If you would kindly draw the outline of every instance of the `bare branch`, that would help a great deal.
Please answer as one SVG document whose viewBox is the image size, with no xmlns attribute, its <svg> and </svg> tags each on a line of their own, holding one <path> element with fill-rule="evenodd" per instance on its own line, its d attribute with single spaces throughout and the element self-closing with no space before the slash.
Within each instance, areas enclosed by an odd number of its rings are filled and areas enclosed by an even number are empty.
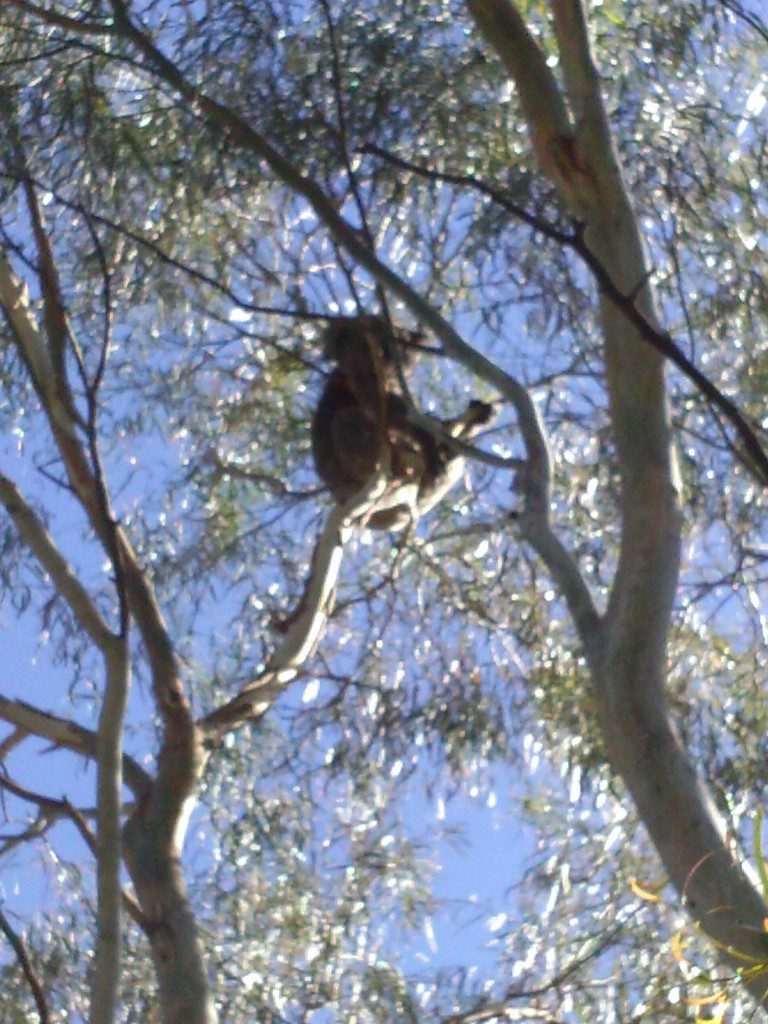
<svg viewBox="0 0 768 1024">
<path fill-rule="evenodd" d="M 57 816 L 52 815 L 47 811 L 40 809 L 36 816 L 23 831 L 12 834 L 7 834 L 0 837 L 0 852 L 5 856 L 17 847 L 40 838 L 48 832 L 57 821 Z"/>
<path fill-rule="evenodd" d="M 99 811 L 95 808 L 77 808 L 66 799 L 58 799 L 27 789 L 4 774 L 0 773 L 0 788 L 27 802 L 35 805 L 38 809 L 38 817 L 25 832 L 7 839 L 5 843 L 6 852 L 11 845 L 17 845 L 23 841 L 40 836 L 58 820 L 64 819 L 71 820 L 95 858 L 99 855 L 97 838 L 88 826 L 86 818 L 97 818 Z M 125 891 L 119 889 L 119 896 L 129 915 L 146 931 L 146 921 L 136 901 Z"/>
<path fill-rule="evenodd" d="M 97 756 L 97 738 L 95 733 L 76 723 L 45 712 L 25 702 L 0 697 L 0 717 L 26 733 L 49 741 L 56 746 L 70 750 L 82 756 L 95 760 Z M 126 783 L 137 797 L 145 793 L 151 781 L 150 777 L 140 765 L 128 754 L 123 754 L 123 767 Z"/>
<path fill-rule="evenodd" d="M 574 119 L 578 127 L 578 136 L 586 147 L 599 147 L 601 152 L 608 153 L 612 151 L 613 145 L 603 100 L 599 74 L 593 60 L 589 41 L 587 21 L 581 0 L 550 0 L 554 18 L 554 25 L 567 93 Z"/>
<path fill-rule="evenodd" d="M 256 303 L 236 292 L 222 281 L 173 256 L 152 240 L 134 229 L 65 196 L 60 192 L 36 178 L 30 176 L 29 181 L 38 189 L 45 189 L 58 204 L 83 216 L 85 220 L 104 226 L 119 236 L 123 236 L 153 255 L 163 264 L 205 285 L 246 311 L 267 316 L 283 317 L 306 321 L 326 321 L 330 318 L 326 312 L 305 310 L 294 307 L 273 306 Z M 19 182 L 20 176 L 6 171 L 0 175 Z"/>
<path fill-rule="evenodd" d="M 29 369 L 32 381 L 41 399 L 51 411 L 61 429 L 72 435 L 75 431 L 70 409 L 62 406 L 56 383 L 54 368 L 46 345 L 30 308 L 27 288 L 16 276 L 5 253 L 0 249 L 0 303 L 20 353 Z"/>
<path fill-rule="evenodd" d="M 85 588 L 81 583 L 69 564 L 59 551 L 53 539 L 35 513 L 22 496 L 14 482 L 0 472 L 0 499 L 23 539 L 42 567 L 50 576 L 57 591 L 66 602 L 81 627 L 102 652 L 110 650 L 118 639 L 109 629 Z"/>
<path fill-rule="evenodd" d="M 620 556 L 603 625 L 602 649 L 591 663 L 597 712 L 610 761 L 625 781 L 671 879 L 700 927 L 711 936 L 722 955 L 738 968 L 748 961 L 762 966 L 768 956 L 768 940 L 764 928 L 766 905 L 752 876 L 736 858 L 723 821 L 695 771 L 671 719 L 666 696 L 667 638 L 678 580 L 682 522 L 662 352 L 670 339 L 661 335 L 658 351 L 650 349 L 635 316 L 639 313 L 656 329 L 658 318 L 640 230 L 615 152 L 610 145 L 591 145 L 579 135 L 562 148 L 555 179 L 564 201 L 583 214 L 585 247 L 603 267 L 611 267 L 612 280 L 621 295 L 634 297 L 633 309 L 621 308 L 605 291 L 599 296 L 607 385 L 622 488 L 621 499 L 622 527 Z M 573 88 L 592 94 L 596 90 L 586 32 L 574 27 L 582 52 L 569 56 Z M 761 971 L 741 971 L 744 983 L 762 1005 L 767 986 Z M 562 0 L 564 16 L 581 17 L 574 0 Z M 509 44 L 490 40 L 503 59 Z M 596 124 L 602 115 L 599 109 L 590 114 Z M 508 0 L 487 0 L 495 6 Z"/>
<path fill-rule="evenodd" d="M 571 135 L 570 119 L 555 78 L 547 65 L 545 55 L 514 4 L 506 0 L 467 0 L 468 8 L 490 45 L 495 49 L 508 73 L 515 83 L 535 151 L 543 168 L 552 169 L 553 145 L 557 139 Z"/>
<path fill-rule="evenodd" d="M 75 424 L 70 414 L 70 403 L 62 400 L 51 361 L 29 305 L 26 290 L 17 279 L 4 254 L 0 251 L 0 302 L 19 346 L 29 366 L 48 417 L 72 486 L 105 550 L 113 562 L 119 591 L 124 582 L 131 610 L 141 633 L 151 669 L 156 702 L 167 724 L 172 719 L 189 731 L 192 727 L 188 704 L 181 682 L 175 653 L 150 581 L 142 569 L 125 532 L 114 521 L 98 466 L 98 459 L 92 467 L 81 444 Z M 94 439 L 91 435 L 91 453 L 95 458 Z"/>
<path fill-rule="evenodd" d="M 735 0 L 720 0 L 720 2 L 733 16 L 737 20 L 741 21 L 760 36 L 765 43 L 768 44 L 768 27 L 764 21 L 754 12 L 747 9 L 744 4 Z"/>
<path fill-rule="evenodd" d="M 16 727 L 0 744 L 0 765 L 3 764 L 13 749 L 24 741 L 27 737 L 27 733 L 22 729 Z"/>
<path fill-rule="evenodd" d="M 362 151 L 377 155 L 394 165 L 428 179 L 471 188 L 490 199 L 513 216 L 541 234 L 576 253 L 591 272 L 600 290 L 626 317 L 646 342 L 663 355 L 691 381 L 715 409 L 719 410 L 733 427 L 742 443 L 743 452 L 728 440 L 728 447 L 736 458 L 761 486 L 768 486 L 768 454 L 756 431 L 732 400 L 726 395 L 700 370 L 666 331 L 661 330 L 649 316 L 638 307 L 636 291 L 627 295 L 617 286 L 611 274 L 586 243 L 583 230 L 578 224 L 572 232 L 565 231 L 541 217 L 531 213 L 508 197 L 503 189 L 489 184 L 473 176 L 440 171 L 417 164 L 370 144 Z"/>
<path fill-rule="evenodd" d="M 97 797 L 98 815 L 96 859 L 97 879 L 96 938 L 94 954 L 94 973 L 91 991 L 90 1024 L 113 1024 L 118 1004 L 122 946 L 121 925 L 121 896 L 120 872 L 122 863 L 122 751 L 123 727 L 130 677 L 130 669 L 127 651 L 127 632 L 123 632 L 117 647 L 105 659 L 106 677 L 97 733 Z"/>
<path fill-rule="evenodd" d="M 517 519 L 522 538 L 529 543 L 543 561 L 566 602 L 590 662 L 598 658 L 601 648 L 603 620 L 596 608 L 592 596 L 575 559 L 551 527 L 547 515 L 540 507 L 532 512 L 527 507 Z M 521 475 L 531 477 L 530 471 L 524 470 Z M 529 485 L 524 483 L 522 491 Z"/>
<path fill-rule="evenodd" d="M 64 817 L 69 817 L 73 808 L 67 801 L 59 799 L 28 789 L 17 782 L 4 773 L 0 771 L 0 787 L 19 799 L 35 805 L 50 818 L 57 819 Z M 84 820 L 86 817 L 97 818 L 97 808 L 81 808 L 76 811 Z"/>
<path fill-rule="evenodd" d="M 514 1007 L 503 1001 L 497 1001 L 468 1012 L 453 1015 L 443 1020 L 442 1024 L 529 1024 L 529 1022 L 541 1022 L 541 1024 L 562 1024 L 562 1018 L 555 1018 L 549 1011 L 533 1007 Z"/>
<path fill-rule="evenodd" d="M 418 321 L 433 331 L 450 353 L 471 371 L 497 388 L 517 409 L 523 434 L 527 429 L 526 419 L 529 400 L 522 385 L 493 362 L 471 347 L 443 317 L 401 277 L 387 267 L 369 248 L 356 229 L 339 214 L 334 203 L 313 180 L 305 176 L 261 134 L 232 109 L 212 99 L 189 82 L 175 65 L 154 44 L 148 35 L 133 23 L 122 0 L 111 0 L 117 28 L 156 69 L 161 78 L 175 88 L 205 119 L 209 125 L 238 145 L 251 151 L 266 163 L 283 183 L 305 198 L 336 241 L 364 267 L 376 281 L 400 298 Z"/>
<path fill-rule="evenodd" d="M 62 803 L 70 818 L 77 828 L 79 833 L 95 857 L 98 855 L 98 845 L 96 837 L 88 826 L 85 814 L 82 809 L 73 806 L 65 799 Z M 149 923 L 137 901 L 125 889 L 120 889 L 120 898 L 123 906 L 128 914 L 147 935 L 149 931 Z"/>
<path fill-rule="evenodd" d="M 28 210 L 38 255 L 37 268 L 43 305 L 43 318 L 53 372 L 53 381 L 59 392 L 59 397 L 65 402 L 72 399 L 67 386 L 66 363 L 66 354 L 70 333 L 66 307 L 50 238 L 46 229 L 42 212 L 35 189 L 30 177 L 20 132 L 17 125 L 11 97 L 8 90 L 2 90 L 3 119 L 5 123 L 10 152 L 9 163 L 17 168 Z M 69 411 L 74 418 L 78 419 L 73 403 Z"/>
</svg>

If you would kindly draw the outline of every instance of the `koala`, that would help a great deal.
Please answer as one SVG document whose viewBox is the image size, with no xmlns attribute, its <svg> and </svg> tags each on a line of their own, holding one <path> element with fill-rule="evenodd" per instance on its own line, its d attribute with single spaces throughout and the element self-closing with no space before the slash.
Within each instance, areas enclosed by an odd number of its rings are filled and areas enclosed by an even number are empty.
<svg viewBox="0 0 768 1024">
<path fill-rule="evenodd" d="M 402 393 L 396 368 L 409 366 L 419 336 L 390 326 L 384 318 L 365 316 L 336 319 L 325 332 L 325 355 L 336 363 L 325 385 L 312 420 L 312 451 L 316 471 L 338 502 L 347 501 L 364 487 L 379 465 L 388 466 L 386 488 L 365 522 L 373 530 L 403 529 L 432 508 L 461 479 L 465 458 L 425 429 L 408 421 L 408 405 Z M 491 404 L 474 399 L 460 416 L 447 420 L 434 420 L 444 434 L 466 441 L 492 420 L 497 410 Z"/>
</svg>

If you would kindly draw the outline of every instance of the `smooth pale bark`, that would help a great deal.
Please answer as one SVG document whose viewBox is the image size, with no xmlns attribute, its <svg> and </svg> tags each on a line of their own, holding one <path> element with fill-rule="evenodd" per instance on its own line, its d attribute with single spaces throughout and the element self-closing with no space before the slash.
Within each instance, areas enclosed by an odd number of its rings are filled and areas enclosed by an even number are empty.
<svg viewBox="0 0 768 1024">
<path fill-rule="evenodd" d="M 176 709 L 163 746 L 156 781 L 125 829 L 126 860 L 147 924 L 160 991 L 165 1024 L 213 1024 L 217 1019 L 205 974 L 195 924 L 179 862 L 187 823 L 194 803 L 194 785 L 209 753 L 202 746 L 219 740 L 224 733 L 247 720 L 261 717 L 291 682 L 316 645 L 327 621 L 344 549 L 361 518 L 376 501 L 387 479 L 380 475 L 345 505 L 333 509 L 315 547 L 310 576 L 299 613 L 262 673 L 229 702 L 210 714 L 197 729 L 184 707 Z M 183 805 L 178 800 L 185 791 L 187 795 Z"/>
<path fill-rule="evenodd" d="M 622 484 L 621 556 L 606 614 L 598 615 L 576 565 L 547 525 L 549 478 L 544 435 L 529 396 L 519 384 L 466 345 L 450 324 L 375 256 L 316 183 L 305 177 L 236 112 L 199 92 L 131 20 L 127 4 L 112 0 L 115 22 L 109 31 L 124 36 L 206 119 L 211 127 L 265 161 L 280 180 L 306 199 L 337 240 L 381 284 L 392 292 L 468 367 L 493 384 L 515 405 L 529 461 L 520 486 L 525 498 L 522 528 L 563 590 L 582 637 L 592 671 L 599 715 L 612 763 L 625 780 L 671 877 L 701 927 L 723 947 L 767 961 L 768 947 L 763 924 L 767 912 L 759 893 L 732 855 L 724 829 L 670 723 L 664 690 L 667 634 L 677 584 L 681 523 L 662 361 L 615 306 L 603 298 L 600 312 L 605 344 L 606 373 Z M 558 187 L 564 202 L 586 225 L 589 244 L 625 295 L 637 296 L 637 304 L 652 321 L 655 313 L 640 236 L 615 153 L 588 43 L 583 10 L 578 0 L 551 0 L 565 85 L 565 96 L 516 8 L 507 0 L 469 0 L 469 9 L 517 85 L 540 166 Z M 136 816 L 128 833 L 137 882 L 150 906 L 156 900 L 160 919 L 182 928 L 187 912 L 182 880 L 174 872 L 175 845 L 155 843 L 148 824 Z M 180 787 L 175 789 L 173 807 L 166 820 L 178 820 Z M 761 997 L 766 983 L 756 976 L 747 983 Z M 160 642 L 154 668 L 166 675 Z M 165 904 L 151 878 L 165 880 Z M 78 31 L 100 32 L 100 26 L 78 26 Z M 186 719 L 176 733 L 191 736 Z M 173 985 L 168 981 L 168 1006 L 173 1006 Z M 191 775 L 195 758 L 186 756 Z M 737 954 L 733 963 L 745 967 Z"/>
<path fill-rule="evenodd" d="M 180 861 L 185 830 L 194 802 L 192 792 L 180 809 L 178 803 L 177 769 L 181 766 L 182 774 L 196 778 L 196 766 L 189 761 L 195 750 L 165 743 L 157 779 L 141 805 L 131 817 L 124 831 L 125 860 L 146 922 L 152 957 L 158 982 L 162 1018 L 165 1024 L 216 1024 L 217 1017 L 204 964 L 194 912 L 189 901 Z M 178 756 L 181 765 L 167 763 Z"/>
<path fill-rule="evenodd" d="M 689 908 L 701 925 L 721 946 L 761 959 L 768 959 L 768 943 L 762 926 L 766 911 L 758 891 L 730 856 L 723 828 L 676 737 L 667 713 L 664 691 L 666 638 L 677 581 L 681 524 L 662 358 L 647 345 L 621 312 L 605 300 L 601 304 L 607 376 L 623 485 L 622 555 L 607 616 L 597 617 L 573 562 L 548 528 L 545 513 L 534 523 L 534 490 L 542 490 L 542 433 L 530 398 L 517 382 L 471 349 L 442 317 L 372 254 L 315 183 L 301 175 L 266 139 L 236 113 L 197 91 L 129 20 L 122 0 L 112 0 L 117 27 L 154 65 L 162 77 L 198 106 L 210 124 L 265 160 L 283 182 L 305 197 L 339 243 L 405 304 L 421 323 L 433 330 L 449 352 L 500 390 L 516 407 L 525 447 L 535 458 L 523 487 L 527 498 L 526 530 L 566 593 L 590 658 L 602 726 L 614 765 L 624 777 L 676 887 L 694 900 Z M 610 136 L 578 2 L 559 3 L 559 36 L 571 107 L 582 115 L 579 131 L 570 131 L 561 92 L 544 60 L 533 58 L 538 46 L 508 0 L 470 0 L 469 8 L 520 87 L 540 165 L 556 184 L 568 206 L 587 224 L 590 244 L 626 295 L 637 295 L 638 306 L 654 321 L 655 316 L 641 241 Z M 672 808 L 685 806 L 687 818 L 683 830 Z M 759 977 L 748 982 L 754 993 L 763 996 Z"/>
<path fill-rule="evenodd" d="M 122 860 L 122 739 L 130 676 L 125 637 L 115 643 L 105 656 L 106 679 L 97 735 L 97 826 L 96 852 L 97 872 L 96 940 L 89 1024 L 113 1024 L 117 1015 L 120 984 L 122 941 L 122 890 L 120 880 Z"/>
<path fill-rule="evenodd" d="M 666 697 L 667 639 L 679 574 L 682 520 L 662 357 L 651 348 L 613 302 L 602 296 L 600 306 L 606 375 L 617 458 L 622 477 L 620 558 L 605 614 L 594 624 L 575 616 L 590 666 L 601 727 L 612 765 L 624 780 L 669 875 L 692 916 L 734 966 L 743 970 L 746 985 L 761 1002 L 768 988 L 766 977 L 748 967 L 768 963 L 768 937 L 765 932 L 766 906 L 736 850 L 671 721 Z M 611 136 L 588 40 L 584 12 L 579 0 L 551 0 L 572 128 L 552 134 L 551 127 L 562 122 L 560 99 L 552 109 L 547 102 L 557 84 L 543 61 L 520 59 L 536 44 L 509 0 L 469 0 L 468 8 L 519 89 L 540 165 L 557 186 L 564 202 L 585 224 L 587 244 L 624 296 L 635 296 L 636 305 L 654 325 L 657 319 L 642 242 Z M 556 579 L 562 583 L 562 570 L 539 549 Z"/>
<path fill-rule="evenodd" d="M 119 637 L 109 630 L 88 594 L 58 550 L 55 543 L 11 481 L 0 474 L 0 499 L 13 519 L 20 534 L 50 576 L 60 595 L 65 599 L 81 627 L 99 649 L 105 665 L 105 683 L 96 742 L 97 786 L 97 811 L 96 865 L 97 883 L 96 930 L 90 1024 L 113 1024 L 118 1008 L 121 956 L 122 890 L 120 886 L 123 766 L 122 735 L 129 679 L 125 629 Z M 27 184 L 26 194 L 38 250 L 47 340 L 31 310 L 24 290 L 3 253 L 0 257 L 0 304 L 51 422 L 70 450 L 78 451 L 76 412 L 64 371 L 67 325 L 52 251 L 32 186 Z M 81 486 L 89 494 L 90 518 L 105 538 L 114 529 L 105 491 L 94 473 L 88 486 Z M 115 563 L 114 545 L 104 544 Z M 118 565 L 114 575 L 122 576 Z M 78 465 L 88 463 L 83 456 Z"/>
<path fill-rule="evenodd" d="M 156 777 L 143 786 L 125 832 L 125 857 L 141 906 L 154 956 L 166 1024 L 213 1024 L 216 1020 L 194 919 L 179 863 L 184 833 L 202 761 L 199 736 L 182 682 L 179 664 L 153 588 L 126 535 L 111 514 L 105 487 L 81 439 L 82 422 L 77 419 L 72 399 L 30 306 L 27 293 L 4 254 L 0 252 L 0 304 L 43 406 L 72 487 L 120 580 L 122 618 L 129 612 L 141 635 L 151 672 L 153 695 L 164 730 Z M 84 629 L 101 647 L 107 667 L 106 699 L 95 744 L 88 739 L 87 752 L 97 759 L 99 822 L 97 883 L 98 891 L 96 969 L 92 1000 L 92 1022 L 110 1024 L 116 1012 L 120 964 L 120 811 L 122 756 L 120 735 L 128 675 L 123 642 L 102 628 L 93 607 L 51 542 L 8 481 L 0 477 L 0 498 L 9 506 L 25 538 L 45 566 L 51 570 Z"/>
<path fill-rule="evenodd" d="M 316 542 L 311 561 L 311 571 L 296 615 L 281 642 L 277 644 L 263 671 L 228 702 L 206 716 L 199 726 L 205 743 L 218 742 L 225 733 L 246 721 L 262 717 L 296 676 L 300 668 L 313 652 L 323 632 L 330 614 L 345 547 L 367 513 L 371 511 L 386 484 L 386 476 L 377 474 L 360 492 L 343 505 L 338 505 L 332 509 Z"/>
</svg>

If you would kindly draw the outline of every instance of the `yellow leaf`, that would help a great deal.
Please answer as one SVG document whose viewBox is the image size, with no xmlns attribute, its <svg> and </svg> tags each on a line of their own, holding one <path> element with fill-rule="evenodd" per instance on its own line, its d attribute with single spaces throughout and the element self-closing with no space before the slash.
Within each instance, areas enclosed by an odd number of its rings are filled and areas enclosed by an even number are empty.
<svg viewBox="0 0 768 1024">
<path fill-rule="evenodd" d="M 659 902 L 659 891 L 663 888 L 663 884 L 657 887 L 657 891 L 653 891 L 653 889 L 641 886 L 635 878 L 631 877 L 628 881 L 632 892 L 640 898 L 649 902 Z"/>
<path fill-rule="evenodd" d="M 685 963 L 685 958 L 683 955 L 683 950 L 688 940 L 684 940 L 682 931 L 678 931 L 673 936 L 671 942 L 671 949 L 674 957 L 678 963 Z"/>
<path fill-rule="evenodd" d="M 726 1003 L 725 991 L 721 990 L 706 996 L 688 998 L 684 1000 L 684 1004 L 691 1006 L 705 1006 L 717 1003 Z"/>
</svg>

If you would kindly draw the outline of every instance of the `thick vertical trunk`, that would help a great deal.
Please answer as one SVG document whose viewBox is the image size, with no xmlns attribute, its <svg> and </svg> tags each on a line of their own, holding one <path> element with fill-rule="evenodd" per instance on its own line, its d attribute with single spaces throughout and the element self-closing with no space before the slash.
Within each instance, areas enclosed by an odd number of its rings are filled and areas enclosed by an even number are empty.
<svg viewBox="0 0 768 1024">
<path fill-rule="evenodd" d="M 606 377 L 618 466 L 621 474 L 621 543 L 619 561 L 605 615 L 593 626 L 588 619 L 578 623 L 589 659 L 600 722 L 612 765 L 623 778 L 670 877 L 696 921 L 738 969 L 768 963 L 765 903 L 726 835 L 726 830 L 671 722 L 666 699 L 667 639 L 678 581 L 682 524 L 674 450 L 667 400 L 663 360 L 615 304 L 602 295 L 600 305 Z M 580 0 L 550 0 L 568 106 L 531 35 L 511 0 L 468 0 L 469 9 L 516 85 L 540 165 L 556 185 L 564 202 L 585 226 L 585 242 L 622 294 L 633 299 L 636 307 L 654 327 L 656 314 L 641 237 L 612 140 L 601 94 L 599 77 L 591 56 L 584 10 Z M 761 1002 L 768 988 L 764 975 L 746 970 L 743 980 Z"/>
<path fill-rule="evenodd" d="M 126 862 L 146 922 L 152 957 L 157 977 L 164 1024 L 216 1024 L 217 1016 L 210 991 L 194 913 L 190 904 L 179 859 L 180 835 L 170 836 L 166 829 L 157 827 L 156 805 L 151 798 L 135 812 L 126 826 L 124 840 Z"/>
</svg>

